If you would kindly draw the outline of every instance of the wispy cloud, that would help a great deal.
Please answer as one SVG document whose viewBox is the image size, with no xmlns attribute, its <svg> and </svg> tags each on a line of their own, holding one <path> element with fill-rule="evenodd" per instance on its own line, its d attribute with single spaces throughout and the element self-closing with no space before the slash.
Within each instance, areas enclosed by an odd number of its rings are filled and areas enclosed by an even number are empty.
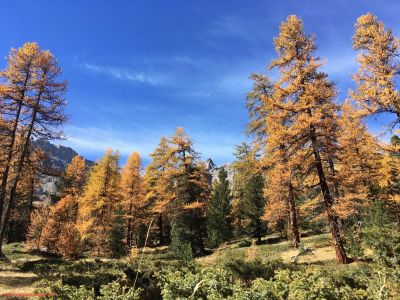
<svg viewBox="0 0 400 300">
<path fill-rule="evenodd" d="M 351 76 L 357 69 L 356 54 L 354 51 L 349 53 L 331 53 L 325 56 L 326 57 L 322 56 L 322 58 L 327 63 L 323 67 L 324 71 L 325 71 L 330 75 L 338 75 L 348 80 Z"/>
<path fill-rule="evenodd" d="M 79 127 L 72 126 L 68 127 L 69 137 L 62 143 L 76 150 L 80 154 L 84 153 L 89 154 L 88 158 L 95 160 L 102 156 L 105 150 L 110 147 L 119 151 L 124 159 L 134 151 L 138 151 L 147 162 L 150 158 L 149 154 L 154 151 L 162 135 L 168 136 L 173 134 L 175 128 L 171 128 L 167 130 L 165 128 L 153 129 L 146 129 L 138 130 L 138 134 L 123 133 L 125 132 L 109 127 L 105 128 L 93 127 Z M 235 145 L 241 142 L 241 136 L 224 133 L 215 133 L 205 134 L 200 131 L 188 131 L 194 142 L 194 149 L 200 153 L 203 159 L 211 158 L 217 162 L 222 163 L 233 160 L 233 150 Z"/>
<path fill-rule="evenodd" d="M 213 27 L 210 31 L 211 34 L 218 36 L 232 36 L 238 38 L 243 38 L 248 39 L 249 35 L 244 25 L 246 24 L 242 19 L 236 16 L 231 15 L 229 16 L 224 16 L 217 19 L 213 22 Z"/>
<path fill-rule="evenodd" d="M 153 150 L 159 137 L 149 135 L 146 137 L 145 135 L 133 136 L 116 129 L 107 127 L 103 128 L 99 127 L 81 127 L 69 126 L 68 131 L 69 135 L 65 143 L 67 145 L 73 148 L 79 153 L 91 153 L 97 156 L 104 152 L 107 148 L 111 147 L 114 149 L 119 151 L 123 156 L 127 156 L 134 151 L 137 151 L 146 156 Z"/>
<path fill-rule="evenodd" d="M 101 65 L 85 62 L 80 65 L 88 71 L 95 73 L 107 75 L 114 78 L 118 79 L 150 84 L 153 85 L 162 85 L 166 81 L 166 77 L 162 75 L 158 74 L 147 74 L 143 72 L 137 72 L 133 70 L 126 68 L 105 66 Z"/>
</svg>

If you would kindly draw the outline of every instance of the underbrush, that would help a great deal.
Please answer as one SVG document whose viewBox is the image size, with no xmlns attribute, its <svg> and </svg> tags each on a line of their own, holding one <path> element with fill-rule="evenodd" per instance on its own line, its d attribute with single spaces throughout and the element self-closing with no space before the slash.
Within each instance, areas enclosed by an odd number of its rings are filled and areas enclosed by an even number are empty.
<svg viewBox="0 0 400 300">
<path fill-rule="evenodd" d="M 37 292 L 42 293 L 50 293 L 58 296 L 50 296 L 46 299 L 139 299 L 139 294 L 150 299 L 155 299 L 160 293 L 159 289 L 156 284 L 154 275 L 156 271 L 162 267 L 163 262 L 154 262 L 144 261 L 139 269 L 136 261 L 124 260 L 113 260 L 107 261 L 93 260 L 67 261 L 59 259 L 43 259 L 35 262 L 25 262 L 20 265 L 20 270 L 27 272 L 32 272 L 44 279 L 37 284 Z M 116 297 L 107 298 L 107 295 L 121 295 Z"/>
<path fill-rule="evenodd" d="M 230 263 L 201 269 L 196 267 L 177 270 L 169 270 L 158 273 L 163 299 L 245 299 L 275 299 L 279 300 L 288 299 L 368 299 L 368 283 L 367 279 L 371 274 L 371 269 L 364 265 L 339 267 L 305 266 L 284 265 L 279 259 L 266 262 L 254 261 L 250 262 L 242 261 L 234 261 Z"/>
<path fill-rule="evenodd" d="M 400 299 L 400 261 L 399 234 L 384 228 L 377 230 L 365 231 L 365 247 L 373 250 L 373 260 L 366 262 L 361 260 L 348 265 L 339 265 L 331 260 L 295 264 L 283 261 L 279 256 L 289 248 L 289 243 L 285 242 L 246 247 L 238 247 L 238 242 L 217 251 L 217 259 L 210 263 L 201 266 L 194 260 L 184 262 L 173 258 L 168 252 L 144 253 L 140 269 L 138 264 L 142 256 L 138 255 L 128 258 L 116 260 L 100 260 L 91 259 L 70 261 L 54 258 L 48 258 L 32 261 L 20 261 L 17 265 L 21 271 L 34 273 L 44 279 L 37 285 L 37 292 L 51 294 L 46 299 L 201 299 L 275 299 L 279 300 L 332 299 Z M 328 235 L 304 237 L 301 241 L 309 247 L 317 248 L 326 247 L 330 242 Z"/>
</svg>

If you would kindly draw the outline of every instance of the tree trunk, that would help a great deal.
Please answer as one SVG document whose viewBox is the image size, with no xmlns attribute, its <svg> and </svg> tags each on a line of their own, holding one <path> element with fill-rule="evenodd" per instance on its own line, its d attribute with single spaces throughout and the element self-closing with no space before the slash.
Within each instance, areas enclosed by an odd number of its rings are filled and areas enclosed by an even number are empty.
<svg viewBox="0 0 400 300">
<path fill-rule="evenodd" d="M 158 219 L 159 235 L 159 244 L 162 245 L 164 244 L 163 226 L 163 218 L 162 213 L 160 213 Z"/>
<path fill-rule="evenodd" d="M 7 155 L 6 159 L 4 163 L 5 167 L 4 171 L 2 175 L 2 178 L 0 190 L 0 220 L 1 220 L 5 206 L 5 199 L 7 187 L 9 173 L 10 171 L 11 162 L 13 157 L 13 153 L 16 136 L 16 134 L 19 122 L 19 119 L 22 107 L 22 102 L 20 102 L 17 111 L 13 125 L 13 128 L 11 132 L 11 138 L 10 143 L 8 146 Z M 1 251 L 0 249 L 0 253 L 1 255 Z"/>
<path fill-rule="evenodd" d="M 335 214 L 332 209 L 333 203 L 333 199 L 330 192 L 323 167 L 322 161 L 317 144 L 317 140 L 314 127 L 311 124 L 310 131 L 310 136 L 312 144 L 313 150 L 313 154 L 315 159 L 316 167 L 320 183 L 320 186 L 324 201 L 325 208 L 328 218 L 328 220 L 334 242 L 334 246 L 336 254 L 337 259 L 339 263 L 344 264 L 348 263 L 346 252 L 344 247 L 344 243 L 341 236 L 339 228 L 339 218 Z"/>
<path fill-rule="evenodd" d="M 3 241 L 10 214 L 11 208 L 15 199 L 17 188 L 18 183 L 22 172 L 22 170 L 26 157 L 30 143 L 31 136 L 36 119 L 37 113 L 37 108 L 42 96 L 42 91 L 38 95 L 32 114 L 32 118 L 30 122 L 22 148 L 20 157 L 17 165 L 17 169 L 15 177 L 12 184 L 9 197 L 8 202 L 3 213 L 3 217 L 0 221 L 0 257 L 3 256 L 2 249 Z"/>
<path fill-rule="evenodd" d="M 257 219 L 256 226 L 256 231 L 257 243 L 260 244 L 261 244 L 262 241 L 261 236 L 261 224 L 260 219 Z"/>
<path fill-rule="evenodd" d="M 289 194 L 288 201 L 289 219 L 288 221 L 289 225 L 289 229 L 291 233 L 292 242 L 292 246 L 296 248 L 299 246 L 300 241 L 300 237 L 298 227 L 297 216 L 294 196 L 293 187 L 290 181 L 289 183 Z"/>
<path fill-rule="evenodd" d="M 23 89 L 21 92 L 20 99 L 16 101 L 18 104 L 16 113 L 11 132 L 11 139 L 7 149 L 6 160 L 4 161 L 5 169 L 2 175 L 1 185 L 0 190 L 0 222 L 3 215 L 4 208 L 5 204 L 5 199 L 7 187 L 8 178 L 10 169 L 11 162 L 13 157 L 13 151 L 15 143 L 21 113 L 24 99 L 25 99 L 25 94 L 27 89 L 27 85 L 30 78 L 30 72 L 27 72 L 23 85 Z M 0 257 L 3 256 L 1 246 L 1 240 L 0 243 Z M 29 62 L 28 67 L 30 68 L 31 64 Z M 1 227 L 1 222 L 0 225 Z"/>
<path fill-rule="evenodd" d="M 339 187 L 338 183 L 336 179 L 336 172 L 334 163 L 332 158 L 330 158 L 329 161 L 329 166 L 332 173 L 332 175 L 335 179 L 334 184 L 334 189 L 335 197 L 338 198 L 340 196 L 339 191 Z"/>
<path fill-rule="evenodd" d="M 129 205 L 128 216 L 127 236 L 127 245 L 130 249 L 132 247 L 133 239 L 133 234 L 132 213 L 133 215 L 132 210 L 133 212 L 132 198 L 131 201 Z"/>
</svg>

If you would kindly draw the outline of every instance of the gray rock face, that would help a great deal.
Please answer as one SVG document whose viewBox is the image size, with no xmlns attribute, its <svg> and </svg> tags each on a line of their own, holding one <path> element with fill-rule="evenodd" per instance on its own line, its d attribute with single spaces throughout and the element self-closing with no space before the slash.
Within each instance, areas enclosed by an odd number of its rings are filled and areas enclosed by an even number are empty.
<svg viewBox="0 0 400 300">
<path fill-rule="evenodd" d="M 34 146 L 43 150 L 46 154 L 46 158 L 44 162 L 44 167 L 52 170 L 57 171 L 63 172 L 66 168 L 71 162 L 73 158 L 79 154 L 71 148 L 60 145 L 55 145 L 47 141 L 40 139 L 38 139 L 33 142 Z M 89 160 L 85 160 L 88 166 L 93 166 L 94 162 Z"/>
<path fill-rule="evenodd" d="M 210 183 L 214 183 L 218 179 L 218 175 L 221 168 L 224 167 L 228 175 L 227 178 L 229 182 L 232 186 L 233 182 L 234 176 L 234 169 L 232 163 L 226 163 L 218 167 L 212 160 L 211 158 L 210 158 L 206 160 L 206 171 L 208 175 L 209 181 Z"/>
<path fill-rule="evenodd" d="M 57 187 L 59 180 L 59 178 L 66 168 L 71 162 L 73 158 L 79 154 L 71 148 L 60 145 L 55 145 L 47 141 L 38 139 L 33 142 L 34 146 L 43 150 L 46 154 L 46 158 L 43 163 L 44 169 L 48 170 L 50 174 L 42 174 L 39 192 L 40 198 L 44 200 L 49 196 L 57 194 Z M 206 160 L 206 170 L 210 184 L 214 183 L 218 178 L 219 171 L 223 166 L 228 174 L 228 180 L 232 185 L 234 176 L 234 169 L 232 163 L 228 163 L 218 166 L 210 158 Z M 94 165 L 94 161 L 86 160 L 86 164 L 89 168 Z"/>
<path fill-rule="evenodd" d="M 66 168 L 71 162 L 73 158 L 79 154 L 71 148 L 60 145 L 56 145 L 44 140 L 38 139 L 33 142 L 34 147 L 39 148 L 45 152 L 46 157 L 43 163 L 43 167 L 47 172 L 47 174 L 42 174 L 40 180 L 40 187 L 38 192 L 41 199 L 45 199 L 48 195 L 55 195 L 57 192 L 57 185 L 59 181 L 59 178 Z M 86 165 L 90 167 L 94 165 L 94 161 L 86 160 Z"/>
</svg>

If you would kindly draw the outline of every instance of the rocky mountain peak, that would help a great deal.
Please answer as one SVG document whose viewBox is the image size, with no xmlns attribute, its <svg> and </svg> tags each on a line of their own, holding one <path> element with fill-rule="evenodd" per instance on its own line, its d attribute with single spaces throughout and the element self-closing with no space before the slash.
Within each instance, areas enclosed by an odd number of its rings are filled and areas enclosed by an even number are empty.
<svg viewBox="0 0 400 300">
<path fill-rule="evenodd" d="M 46 140 L 38 139 L 33 142 L 33 146 L 42 150 L 46 154 L 45 158 L 43 162 L 43 166 L 47 173 L 41 175 L 40 182 L 41 180 L 39 194 L 42 199 L 46 199 L 46 195 L 53 195 L 57 193 L 57 184 L 59 180 L 59 176 L 64 172 L 66 168 L 71 162 L 73 158 L 79 154 L 74 150 L 72 148 L 60 145 L 55 145 Z M 89 160 L 85 160 L 88 167 L 94 166 L 94 162 Z"/>
<path fill-rule="evenodd" d="M 205 163 L 206 165 L 206 171 L 208 172 L 210 171 L 218 168 L 216 164 L 215 164 L 211 158 L 208 158 Z"/>
<path fill-rule="evenodd" d="M 53 144 L 48 141 L 42 139 L 38 139 L 33 142 L 34 146 L 44 151 L 46 158 L 44 162 L 44 166 L 51 169 L 63 172 L 65 169 L 75 156 L 79 155 L 76 151 L 69 147 L 58 145 Z M 94 162 L 89 160 L 85 160 L 88 167 L 93 166 Z"/>
</svg>

